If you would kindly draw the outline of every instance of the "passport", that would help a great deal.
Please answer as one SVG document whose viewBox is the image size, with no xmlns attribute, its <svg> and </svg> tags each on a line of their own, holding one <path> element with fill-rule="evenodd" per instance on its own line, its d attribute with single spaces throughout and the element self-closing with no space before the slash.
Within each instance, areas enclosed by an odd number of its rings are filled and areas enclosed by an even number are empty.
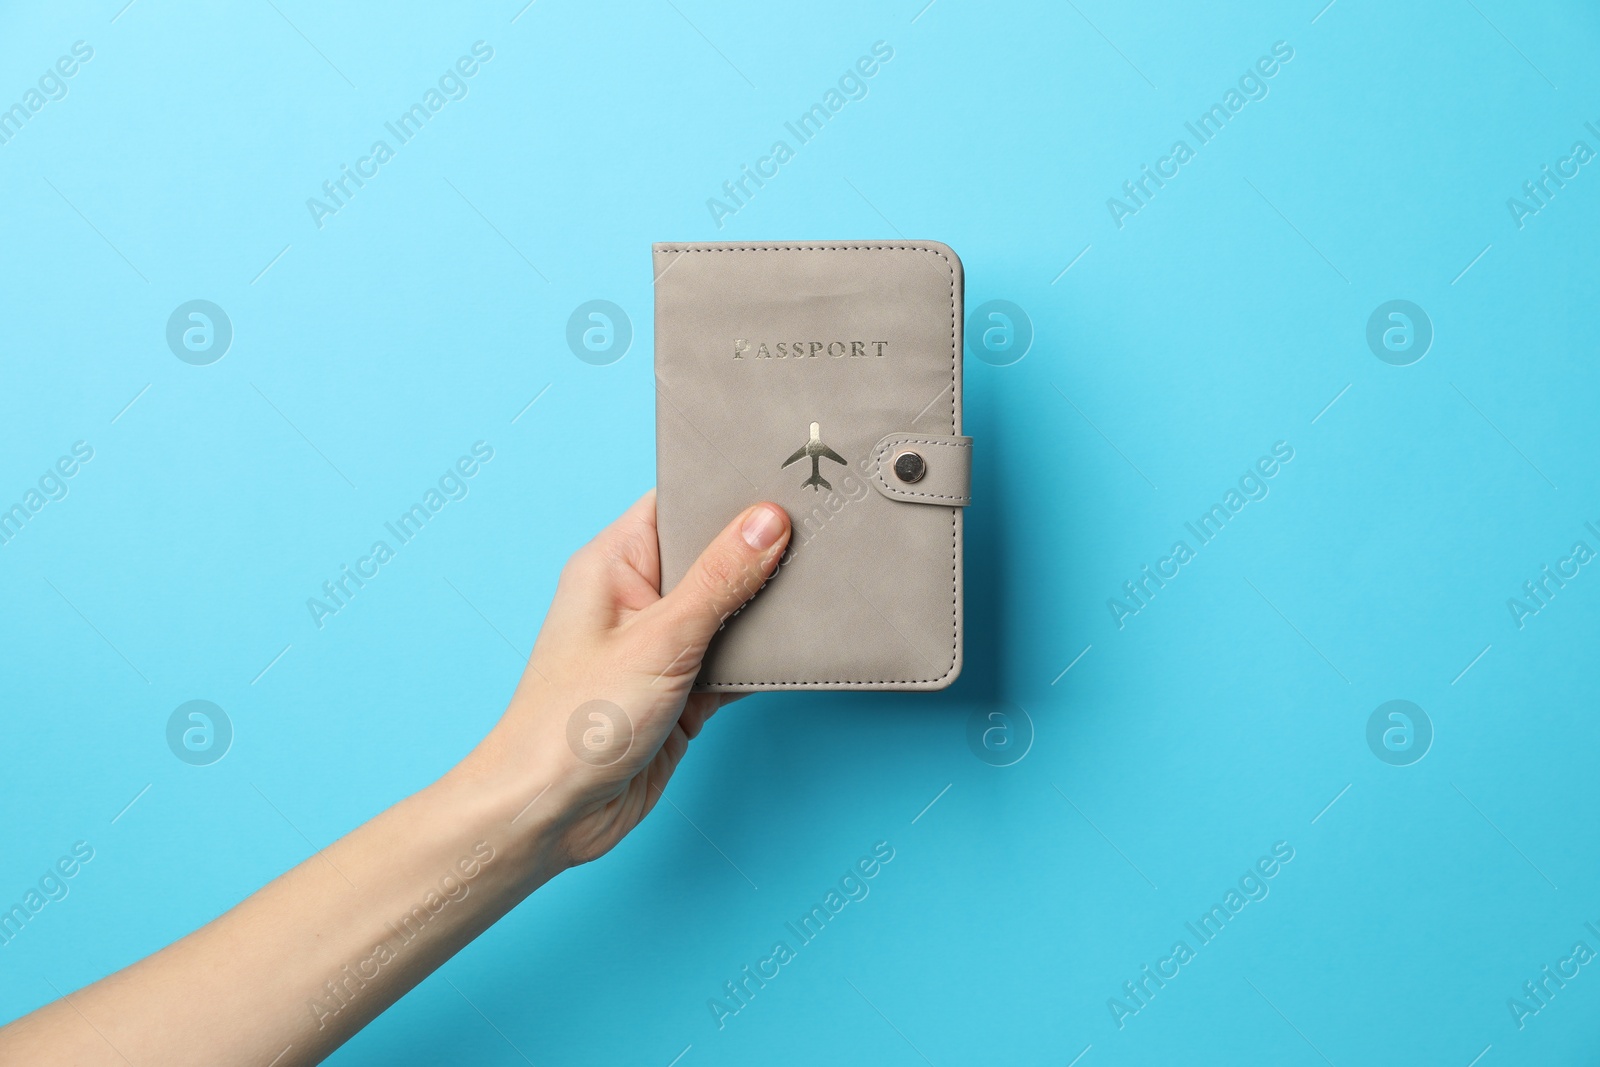
<svg viewBox="0 0 1600 1067">
<path fill-rule="evenodd" d="M 765 499 L 786 508 L 794 530 L 774 576 L 713 637 L 694 688 L 703 692 L 811 689 L 930 690 L 950 686 L 962 669 L 963 514 L 971 499 L 971 439 L 962 435 L 963 268 L 956 253 L 938 241 L 894 241 L 758 243 L 663 243 L 654 245 L 657 507 L 663 595 L 678 583 L 711 539 L 743 509 Z"/>
</svg>

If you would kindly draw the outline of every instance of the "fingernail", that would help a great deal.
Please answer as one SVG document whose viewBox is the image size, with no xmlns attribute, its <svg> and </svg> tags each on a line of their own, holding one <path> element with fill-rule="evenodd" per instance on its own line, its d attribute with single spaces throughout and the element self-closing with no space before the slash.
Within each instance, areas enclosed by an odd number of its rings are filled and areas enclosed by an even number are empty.
<svg viewBox="0 0 1600 1067">
<path fill-rule="evenodd" d="M 776 542 L 782 531 L 783 521 L 773 508 L 767 505 L 761 505 L 753 509 L 746 517 L 741 528 L 741 534 L 748 545 L 754 549 L 761 551 L 768 549 Z"/>
</svg>

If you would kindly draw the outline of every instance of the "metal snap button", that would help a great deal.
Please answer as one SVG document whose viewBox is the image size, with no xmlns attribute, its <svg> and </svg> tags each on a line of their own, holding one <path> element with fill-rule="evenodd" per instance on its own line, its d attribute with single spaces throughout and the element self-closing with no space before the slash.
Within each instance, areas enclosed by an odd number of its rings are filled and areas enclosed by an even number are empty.
<svg viewBox="0 0 1600 1067">
<path fill-rule="evenodd" d="M 920 481 L 926 473 L 926 464 L 922 456 L 912 451 L 906 451 L 897 455 L 893 464 L 894 472 L 899 480 L 906 483 L 914 483 Z"/>
</svg>

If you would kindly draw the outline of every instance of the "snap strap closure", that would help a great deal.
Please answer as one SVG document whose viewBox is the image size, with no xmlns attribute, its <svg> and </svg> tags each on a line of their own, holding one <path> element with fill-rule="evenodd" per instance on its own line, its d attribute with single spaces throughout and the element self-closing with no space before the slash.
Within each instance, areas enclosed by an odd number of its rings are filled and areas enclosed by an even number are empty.
<svg viewBox="0 0 1600 1067">
<path fill-rule="evenodd" d="M 899 433 L 886 436 L 874 447 L 872 482 L 881 494 L 893 500 L 949 506 L 967 506 L 970 502 L 971 458 L 971 437 Z"/>
</svg>

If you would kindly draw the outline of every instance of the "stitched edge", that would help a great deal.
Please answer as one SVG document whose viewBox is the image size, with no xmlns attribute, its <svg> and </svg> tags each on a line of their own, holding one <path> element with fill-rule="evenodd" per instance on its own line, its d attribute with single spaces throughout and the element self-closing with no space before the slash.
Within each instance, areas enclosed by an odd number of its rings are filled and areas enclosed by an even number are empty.
<svg viewBox="0 0 1600 1067">
<path fill-rule="evenodd" d="M 970 493 L 957 495 L 931 493 L 899 488 L 890 484 L 883 475 L 883 458 L 898 445 L 915 444 L 958 449 L 970 449 L 970 441 L 964 442 L 934 438 L 920 438 L 904 435 L 891 435 L 889 442 L 881 445 L 874 457 L 874 477 L 890 497 L 917 497 L 927 499 L 971 502 Z"/>
<path fill-rule="evenodd" d="M 926 245 L 884 244 L 787 245 L 681 245 L 651 250 L 655 256 L 699 252 L 799 251 L 911 251 L 931 253 L 945 261 L 949 277 L 951 325 L 951 436 L 957 436 L 956 415 L 956 390 L 959 365 L 957 351 L 959 332 L 956 314 L 955 271 L 944 251 Z M 959 588 L 957 582 L 960 508 L 952 507 L 951 591 L 952 637 L 950 665 L 938 676 L 921 679 L 889 679 L 869 681 L 811 681 L 703 682 L 706 687 L 735 688 L 777 686 L 802 687 L 860 687 L 884 685 L 917 685 L 939 682 L 956 670 L 959 650 Z"/>
</svg>

